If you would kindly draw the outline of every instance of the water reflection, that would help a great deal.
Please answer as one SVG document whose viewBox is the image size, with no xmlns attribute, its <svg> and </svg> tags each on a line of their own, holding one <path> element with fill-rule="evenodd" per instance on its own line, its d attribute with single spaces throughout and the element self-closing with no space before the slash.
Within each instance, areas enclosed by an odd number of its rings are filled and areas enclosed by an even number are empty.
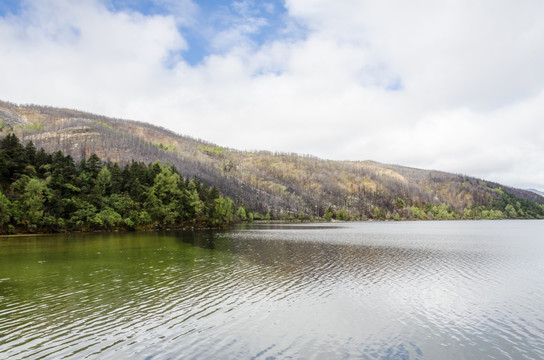
<svg viewBox="0 0 544 360">
<path fill-rule="evenodd" d="M 13 238 L 0 240 L 0 358 L 184 358 L 322 358 L 405 359 L 544 358 L 543 309 L 544 281 L 541 275 L 543 246 L 538 240 L 544 222 L 517 223 L 505 222 L 353 224 L 338 226 L 271 226 L 225 231 L 119 234 Z"/>
</svg>

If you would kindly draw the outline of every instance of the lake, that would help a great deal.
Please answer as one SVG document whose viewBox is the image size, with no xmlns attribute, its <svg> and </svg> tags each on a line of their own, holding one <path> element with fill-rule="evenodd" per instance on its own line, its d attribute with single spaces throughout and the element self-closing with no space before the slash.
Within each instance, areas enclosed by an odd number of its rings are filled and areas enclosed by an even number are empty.
<svg viewBox="0 0 544 360">
<path fill-rule="evenodd" d="M 506 221 L 383 222 L 283 225 L 252 225 L 227 231 L 85 234 L 0 238 L 0 359 L 125 359 L 468 359 L 544 359 L 544 221 Z"/>
</svg>

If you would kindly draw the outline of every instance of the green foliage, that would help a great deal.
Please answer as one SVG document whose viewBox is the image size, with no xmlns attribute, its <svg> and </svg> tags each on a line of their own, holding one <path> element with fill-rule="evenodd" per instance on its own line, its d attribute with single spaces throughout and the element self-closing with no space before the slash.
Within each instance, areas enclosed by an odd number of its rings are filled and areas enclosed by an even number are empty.
<svg viewBox="0 0 544 360">
<path fill-rule="evenodd" d="M 347 211 L 343 209 L 342 209 L 336 212 L 336 219 L 342 221 L 349 221 L 350 219 L 350 217 Z"/>
<path fill-rule="evenodd" d="M 113 230 L 119 227 L 123 220 L 121 216 L 114 210 L 109 207 L 107 207 L 95 215 L 90 219 L 91 225 L 97 229 Z"/>
<path fill-rule="evenodd" d="M 157 162 L 149 165 L 133 162 L 121 169 L 118 164 L 105 164 L 94 154 L 83 160 L 76 166 L 72 158 L 61 153 L 47 154 L 41 149 L 37 151 L 32 143 L 22 146 L 15 135 L 8 134 L 0 143 L 0 229 L 0 233 L 27 232 L 43 232 L 138 229 L 223 226 L 239 220 L 253 220 L 253 213 L 241 206 L 236 207 L 231 199 L 221 196 L 215 187 L 210 187 L 195 179 L 190 180 L 182 178 L 176 168 Z"/>
<path fill-rule="evenodd" d="M 225 149 L 217 146 L 211 146 L 199 145 L 198 148 L 199 149 L 205 153 L 211 156 L 221 157 L 224 155 L 225 151 Z"/>
<path fill-rule="evenodd" d="M 50 191 L 43 180 L 34 178 L 28 180 L 20 197 L 14 203 L 17 223 L 25 227 L 30 231 L 36 231 L 44 213 L 45 207 L 45 203 Z"/>
<path fill-rule="evenodd" d="M 450 206 L 445 204 L 442 204 L 438 205 L 433 205 L 429 207 L 429 212 L 434 220 L 453 220 L 455 217 L 453 212 Z"/>
<path fill-rule="evenodd" d="M 290 212 L 286 212 L 282 214 L 282 218 L 281 219 L 285 221 L 291 222 L 295 220 L 295 216 L 291 213 Z"/>
<path fill-rule="evenodd" d="M 416 206 L 412 206 L 410 209 L 413 218 L 420 220 L 426 220 L 427 218 L 427 216 L 424 210 Z"/>
<path fill-rule="evenodd" d="M 99 172 L 96 179 L 95 187 L 96 193 L 100 195 L 101 196 L 105 196 L 109 194 L 112 183 L 111 182 L 111 173 L 107 167 L 103 167 Z"/>
<path fill-rule="evenodd" d="M 24 175 L 28 161 L 24 147 L 20 143 L 18 138 L 13 134 L 9 134 L 1 141 L 0 148 L 0 184 L 4 189 L 8 188 L 11 182 L 15 181 L 23 175 Z"/>
<path fill-rule="evenodd" d="M 161 143 L 156 143 L 152 144 L 154 145 L 161 149 L 161 150 L 170 151 L 175 151 L 176 147 L 175 145 L 164 145 Z"/>
<path fill-rule="evenodd" d="M 96 154 L 93 153 L 87 160 L 85 163 L 85 168 L 81 169 L 83 170 L 89 174 L 90 178 L 94 180 L 97 176 L 102 167 L 101 161 Z"/>
<path fill-rule="evenodd" d="M 107 205 L 123 216 L 125 217 L 130 216 L 130 211 L 134 209 L 136 204 L 132 198 L 126 194 L 114 193 L 108 199 Z"/>
<path fill-rule="evenodd" d="M 323 219 L 326 221 L 331 221 L 334 215 L 334 214 L 331 208 L 329 207 L 325 212 L 323 216 Z"/>
<path fill-rule="evenodd" d="M 10 221 L 11 215 L 11 203 L 9 199 L 5 196 L 1 190 L 0 191 L 0 232 L 2 231 L 1 230 L 6 228 Z"/>
<path fill-rule="evenodd" d="M 69 226 L 68 230 L 74 230 L 85 231 L 90 229 L 90 225 L 97 211 L 95 207 L 91 204 L 86 201 L 78 199 L 76 202 L 76 206 L 77 210 L 71 215 L 68 221 Z"/>
<path fill-rule="evenodd" d="M 32 123 L 28 124 L 20 125 L 21 128 L 28 131 L 37 132 L 41 131 L 43 127 L 43 123 L 39 122 L 35 122 L 37 123 Z"/>
<path fill-rule="evenodd" d="M 518 215 L 516 210 L 512 204 L 507 204 L 504 210 L 505 210 L 506 216 L 509 218 L 513 219 L 517 218 Z"/>
<path fill-rule="evenodd" d="M 297 220 L 301 221 L 305 221 L 310 219 L 309 218 L 302 210 L 298 212 L 297 217 L 296 215 Z"/>
<path fill-rule="evenodd" d="M 501 197 L 492 204 L 492 208 L 495 210 L 504 211 L 507 217 L 512 218 L 519 218 L 540 219 L 544 218 L 544 205 L 540 205 L 535 202 L 530 201 L 525 199 L 518 198 L 508 192 L 504 191 Z"/>
<path fill-rule="evenodd" d="M 503 213 L 499 210 L 495 210 L 491 209 L 489 210 L 485 209 L 481 211 L 479 217 L 481 219 L 486 219 L 491 220 L 496 219 L 500 219 L 504 218 L 504 217 Z"/>
<path fill-rule="evenodd" d="M 271 220 L 271 215 L 268 213 L 264 215 L 260 213 L 256 212 L 254 213 L 253 214 L 253 219 L 257 221 L 266 221 Z"/>
<path fill-rule="evenodd" d="M 244 208 L 240 206 L 238 209 L 236 214 L 240 220 L 244 221 L 248 219 L 247 218 L 246 212 Z"/>
<path fill-rule="evenodd" d="M 382 220 L 385 219 L 385 215 L 381 208 L 378 206 L 376 206 L 373 211 L 372 216 L 374 219 L 378 219 Z"/>
<path fill-rule="evenodd" d="M 205 203 L 201 200 L 196 183 L 194 181 L 190 181 L 187 188 L 186 192 L 188 208 L 188 215 L 196 220 L 204 213 L 205 209 Z M 216 216 L 217 214 L 216 203 L 215 200 L 213 205 L 215 212 Z"/>
<path fill-rule="evenodd" d="M 491 210 L 490 213 L 489 218 L 492 219 L 496 219 L 496 220 L 500 219 L 504 219 L 505 217 L 502 211 L 500 210 Z"/>
<path fill-rule="evenodd" d="M 234 214 L 234 205 L 233 201 L 229 198 L 220 198 L 215 200 L 215 212 L 216 216 L 214 218 L 215 221 L 219 221 L 220 223 L 229 224 L 233 220 Z"/>
</svg>

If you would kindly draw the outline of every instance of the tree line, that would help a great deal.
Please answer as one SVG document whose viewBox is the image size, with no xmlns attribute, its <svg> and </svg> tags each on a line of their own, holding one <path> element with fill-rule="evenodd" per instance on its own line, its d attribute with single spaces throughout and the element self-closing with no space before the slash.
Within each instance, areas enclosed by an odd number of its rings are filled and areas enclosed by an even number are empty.
<svg viewBox="0 0 544 360">
<path fill-rule="evenodd" d="M 0 141 L 0 233 L 20 233 L 113 230 L 125 230 L 210 227 L 226 226 L 233 222 L 252 219 L 253 215 L 249 209 L 236 205 L 231 198 L 221 196 L 216 188 L 196 179 L 183 178 L 175 167 L 158 162 L 146 164 L 134 161 L 121 168 L 118 163 L 104 162 L 94 154 L 76 163 L 70 155 L 65 155 L 60 151 L 49 153 L 42 149 L 37 150 L 32 142 L 22 145 L 16 135 L 9 134 Z"/>
</svg>

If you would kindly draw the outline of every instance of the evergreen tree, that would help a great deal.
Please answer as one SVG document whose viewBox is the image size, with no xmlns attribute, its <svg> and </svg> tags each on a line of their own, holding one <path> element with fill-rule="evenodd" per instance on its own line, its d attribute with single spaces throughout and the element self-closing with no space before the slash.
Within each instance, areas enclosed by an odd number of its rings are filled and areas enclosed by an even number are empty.
<svg viewBox="0 0 544 360">
<path fill-rule="evenodd" d="M 118 164 L 114 162 L 114 164 L 108 167 L 111 174 L 111 193 L 114 194 L 118 194 L 122 192 L 123 183 L 122 172 Z"/>
<path fill-rule="evenodd" d="M 29 141 L 25 147 L 25 152 L 27 160 L 29 165 L 36 166 L 36 162 L 37 152 L 35 147 L 32 141 Z"/>
<path fill-rule="evenodd" d="M 0 189 L 0 233 L 6 229 L 10 222 L 11 216 L 11 204 L 10 200 L 6 197 Z"/>
<path fill-rule="evenodd" d="M 13 134 L 9 134 L 1 141 L 0 148 L 0 183 L 4 186 L 18 179 L 24 172 L 24 170 L 28 164 L 26 153 L 23 146 L 20 143 L 18 138 Z"/>
<path fill-rule="evenodd" d="M 89 174 L 91 178 L 91 179 L 95 179 L 97 176 L 102 166 L 101 165 L 101 161 L 96 154 L 93 153 L 87 160 L 85 165 L 86 165 L 85 169 Z"/>
<path fill-rule="evenodd" d="M 157 162 L 147 165 L 133 161 L 122 170 L 119 165 L 110 163 L 106 165 L 94 154 L 75 165 L 73 158 L 58 151 L 49 155 L 42 149 L 37 151 L 30 141 L 24 148 L 15 135 L 9 134 L 0 143 L 0 233 L 14 232 L 57 231 L 77 231 L 158 228 L 188 226 L 226 225 L 237 218 L 244 219 L 248 217 L 246 209 L 239 207 L 237 217 L 233 201 L 227 198 L 222 198 L 215 187 L 210 187 L 196 179 L 183 179 L 175 167 Z"/>
</svg>

